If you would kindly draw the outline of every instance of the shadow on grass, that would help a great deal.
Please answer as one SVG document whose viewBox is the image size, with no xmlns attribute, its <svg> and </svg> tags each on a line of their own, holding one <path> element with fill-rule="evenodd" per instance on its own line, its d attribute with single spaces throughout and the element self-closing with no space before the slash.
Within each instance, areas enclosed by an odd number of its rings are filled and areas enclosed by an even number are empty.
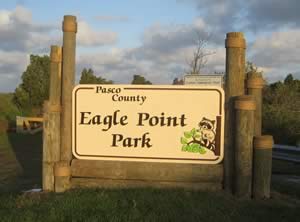
<svg viewBox="0 0 300 222">
<path fill-rule="evenodd" d="M 241 200 L 222 192 L 215 193 L 211 192 L 191 191 L 180 189 L 172 189 L 168 190 L 156 189 L 77 189 L 68 191 L 62 194 L 46 193 L 27 193 L 20 195 L 0 195 L 0 214 L 5 221 L 173 221 L 216 221 L 220 222 L 224 221 L 228 222 L 239 221 L 247 222 L 258 221 L 296 221 L 300 216 L 299 207 L 295 204 L 284 202 L 279 199 L 271 199 L 267 201 Z"/>
<path fill-rule="evenodd" d="M 10 187 L 15 190 L 21 190 L 35 188 L 41 188 L 42 168 L 42 132 L 35 135 L 25 134 L 20 134 L 9 132 L 7 136 L 9 144 L 8 143 L 9 147 L 14 154 L 18 164 L 22 168 L 21 172 L 16 178 L 14 186 Z"/>
</svg>

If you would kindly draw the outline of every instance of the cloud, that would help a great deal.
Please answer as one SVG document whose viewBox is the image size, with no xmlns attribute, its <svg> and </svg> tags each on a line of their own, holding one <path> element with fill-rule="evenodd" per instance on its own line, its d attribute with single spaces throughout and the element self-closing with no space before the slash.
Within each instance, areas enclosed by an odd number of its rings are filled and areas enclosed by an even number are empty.
<svg viewBox="0 0 300 222">
<path fill-rule="evenodd" d="M 205 22 L 206 26 L 206 30 L 213 35 L 213 39 L 216 43 L 224 40 L 224 37 L 227 32 L 238 31 L 240 30 L 240 23 L 244 16 L 245 8 L 247 4 L 245 1 L 239 0 L 228 0 L 224 1 L 216 0 L 178 0 L 179 3 L 184 4 L 189 4 L 193 5 L 199 13 L 199 17 Z"/>
<path fill-rule="evenodd" d="M 31 11 L 21 6 L 18 6 L 11 11 L 5 10 L 0 10 L 0 49 L 7 51 L 20 51 L 24 52 L 26 51 L 37 52 L 45 52 L 45 48 L 49 47 L 53 44 L 62 44 L 62 40 L 61 23 L 47 24 L 40 24 L 33 22 Z M 109 31 L 96 31 L 86 22 L 82 20 L 78 22 L 78 29 L 77 40 L 79 46 L 85 46 L 94 47 L 114 44 L 117 40 L 117 33 Z"/>
<path fill-rule="evenodd" d="M 274 32 L 269 35 L 263 36 L 258 37 L 253 43 L 249 51 L 249 60 L 253 62 L 264 70 L 266 76 L 270 81 L 274 81 L 282 78 L 289 73 L 300 73 L 300 60 L 299 56 L 300 52 L 300 28 L 296 29 L 292 29 L 285 31 L 278 32 Z"/>
<path fill-rule="evenodd" d="M 96 46 L 111 45 L 116 43 L 117 41 L 117 34 L 116 32 L 106 31 L 107 32 L 101 31 L 97 31 L 93 30 L 87 22 L 83 21 L 79 21 L 78 24 L 78 31 L 77 35 L 78 45 L 83 46 Z"/>
<path fill-rule="evenodd" d="M 27 9 L 21 6 L 17 6 L 13 11 L 1 10 L 0 13 L 0 49 L 7 51 L 20 51 L 24 52 L 29 50 L 32 51 L 38 51 L 44 49 L 46 44 L 49 45 L 50 41 L 55 40 L 52 32 L 57 29 L 54 25 L 46 24 L 39 24 L 33 23 L 32 18 L 31 12 Z"/>
<path fill-rule="evenodd" d="M 81 56 L 80 63 L 80 72 L 83 67 L 90 67 L 94 69 L 97 74 L 120 83 L 129 83 L 134 74 L 141 74 L 154 83 L 161 84 L 170 84 L 175 77 L 182 77 L 184 73 L 188 68 L 187 61 L 191 60 L 195 46 L 195 32 L 206 34 L 208 24 L 202 18 L 197 17 L 192 24 L 180 25 L 170 25 L 154 24 L 144 31 L 142 38 L 141 45 L 134 48 L 126 49 L 113 49 L 112 51 L 93 54 L 86 54 Z M 276 81 L 284 78 L 287 73 L 300 73 L 300 60 L 298 55 L 300 54 L 300 29 L 290 29 L 286 31 L 271 32 L 263 35 L 258 35 L 248 44 L 247 55 L 247 60 L 253 62 L 263 70 L 268 81 Z M 226 51 L 224 45 L 225 35 L 219 40 L 216 38 L 209 39 L 206 49 L 215 53 L 208 57 L 208 62 L 202 72 L 206 74 L 225 71 L 225 59 Z M 219 13 L 224 13 L 224 9 L 220 8 L 215 10 Z"/>
<path fill-rule="evenodd" d="M 182 77 L 188 67 L 187 63 L 191 58 L 195 49 L 195 40 L 197 40 L 197 33 L 201 35 L 206 35 L 204 21 L 197 17 L 194 23 L 186 25 L 167 25 L 155 24 L 144 31 L 141 45 L 134 48 L 126 49 L 112 49 L 111 51 L 98 53 L 82 54 L 79 56 L 77 69 L 78 73 L 78 80 L 80 76 L 80 73 L 84 67 L 93 69 L 97 75 L 114 81 L 118 83 L 130 83 L 134 74 L 141 74 L 147 79 L 156 84 L 171 84 L 175 77 Z M 214 44 L 208 44 L 206 49 L 216 52 L 208 58 L 206 69 L 202 71 L 206 73 L 211 73 L 224 70 L 225 56 L 225 50 L 223 44 L 221 48 Z"/>
<path fill-rule="evenodd" d="M 169 61 L 178 62 L 177 58 L 183 59 L 184 62 L 188 56 L 192 54 L 192 51 L 187 49 L 191 48 L 194 50 L 199 40 L 204 40 L 207 44 L 207 50 L 215 43 L 215 39 L 210 37 L 207 31 L 205 22 L 201 18 L 197 18 L 192 24 L 180 25 L 162 25 L 158 23 L 153 25 L 144 31 L 142 42 L 142 45 L 132 50 L 130 54 L 134 57 L 141 60 L 145 59 L 150 60 L 154 60 L 161 64 L 165 64 L 171 62 Z"/>
<path fill-rule="evenodd" d="M 95 16 L 95 18 L 97 21 L 104 22 L 127 22 L 129 21 L 129 17 L 125 16 L 119 16 L 103 15 L 98 15 L 100 16 Z"/>
<path fill-rule="evenodd" d="M 20 82 L 21 78 L 20 78 L 23 71 L 25 71 L 26 66 L 29 60 L 29 58 L 26 53 L 20 52 L 5 52 L 0 50 L 0 86 L 1 92 L 13 92 L 19 82 Z"/>
<path fill-rule="evenodd" d="M 0 91 L 14 91 L 15 88 L 20 81 L 21 74 L 25 69 L 28 64 L 30 54 L 49 54 L 50 46 L 53 45 L 62 45 L 62 39 L 61 22 L 45 23 L 40 24 L 33 21 L 32 18 L 32 14 L 30 10 L 22 6 L 18 5 L 12 10 L 0 10 L 0 83 Z M 92 47 L 101 47 L 105 45 L 111 45 L 117 42 L 117 33 L 108 31 L 96 31 L 86 22 L 81 19 L 78 23 L 77 46 Z"/>
<path fill-rule="evenodd" d="M 252 30 L 257 31 L 274 30 L 278 30 L 284 27 L 300 27 L 300 13 L 299 15 L 300 8 L 300 4 L 299 0 L 284 0 L 286 1 L 278 0 L 262 0 L 264 1 L 256 0 L 247 1 L 247 9 L 248 13 L 246 18 L 249 22 L 248 27 Z"/>
<path fill-rule="evenodd" d="M 266 66 L 277 68 L 284 66 L 282 65 L 289 66 L 298 63 L 300 64 L 300 57 L 298 56 L 300 53 L 300 41 L 299 43 L 300 35 L 300 29 L 291 30 L 279 32 L 274 32 L 268 36 L 258 37 L 254 42 L 252 46 L 251 51 L 254 55 L 251 57 L 256 60 L 257 60 L 256 64 L 260 65 L 264 64 Z"/>
<path fill-rule="evenodd" d="M 178 3 L 195 5 L 199 13 L 199 16 L 203 17 L 209 27 L 213 29 L 216 34 L 223 34 L 227 32 L 240 30 L 254 32 L 261 32 L 279 30 L 288 27 L 299 27 L 300 23 L 300 4 L 299 0 L 284 0 L 286 1 L 278 0 L 253 0 L 249 1 L 239 0 L 228 0 L 224 1 L 214 0 L 178 0 Z"/>
</svg>

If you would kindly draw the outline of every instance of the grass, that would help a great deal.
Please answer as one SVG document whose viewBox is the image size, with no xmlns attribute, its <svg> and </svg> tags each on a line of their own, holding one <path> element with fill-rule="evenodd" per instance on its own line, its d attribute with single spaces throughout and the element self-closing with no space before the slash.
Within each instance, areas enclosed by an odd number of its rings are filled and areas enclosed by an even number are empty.
<svg viewBox="0 0 300 222">
<path fill-rule="evenodd" d="M 273 199 L 268 201 L 256 201 L 238 200 L 231 196 L 223 193 L 214 193 L 194 191 L 178 190 L 138 189 L 116 190 L 94 189 L 86 189 L 84 190 L 72 190 L 62 194 L 47 193 L 17 194 L 10 195 L 8 194 L 0 195 L 0 217 L 1 221 L 220 221 L 293 221 L 300 216 L 299 205 L 277 199 Z"/>
<path fill-rule="evenodd" d="M 42 150 L 42 135 L 41 133 L 34 135 L 25 135 L 13 133 L 0 133 L 0 192 L 15 190 L 20 190 L 27 189 L 35 187 L 41 187 Z"/>
<path fill-rule="evenodd" d="M 18 115 L 22 115 L 22 112 L 14 105 L 12 101 L 13 97 L 13 94 L 9 93 L 0 93 L 0 120 L 5 120 L 11 123 L 14 121 L 15 121 L 15 117 Z"/>
</svg>

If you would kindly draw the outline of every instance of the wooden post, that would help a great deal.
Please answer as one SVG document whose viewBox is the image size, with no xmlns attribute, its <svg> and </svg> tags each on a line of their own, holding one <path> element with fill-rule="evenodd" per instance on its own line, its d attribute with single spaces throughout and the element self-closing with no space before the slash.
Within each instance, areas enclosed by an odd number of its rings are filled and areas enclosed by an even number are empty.
<svg viewBox="0 0 300 222">
<path fill-rule="evenodd" d="M 49 129 L 49 123 L 48 119 L 49 115 L 48 110 L 49 105 L 49 101 L 44 101 L 43 108 L 43 117 L 44 121 L 43 122 L 43 152 L 42 173 L 42 186 L 44 191 L 53 191 L 54 189 L 54 180 L 53 163 L 51 160 L 52 157 L 51 152 L 50 134 Z"/>
<path fill-rule="evenodd" d="M 63 47 L 62 70 L 62 102 L 61 125 L 61 144 L 60 157 L 61 163 L 56 165 L 56 169 L 62 167 L 63 171 L 71 171 L 69 170 L 64 170 L 68 167 L 70 167 L 70 163 L 72 159 L 71 142 L 72 144 L 72 134 L 71 127 L 72 115 L 71 111 L 72 107 L 72 92 L 75 82 L 75 60 L 76 40 L 77 24 L 75 16 L 65 15 L 62 27 L 63 33 Z M 70 187 L 70 176 L 60 176 L 61 174 L 55 176 L 56 182 L 55 188 L 57 192 L 61 192 Z M 56 170 L 56 172 L 61 172 L 60 170 Z"/>
<path fill-rule="evenodd" d="M 49 127 L 51 131 L 52 155 L 52 162 L 56 162 L 60 161 L 60 143 L 61 137 L 60 139 L 61 131 L 60 129 L 61 125 L 60 121 L 61 109 L 61 76 L 62 54 L 62 48 L 58 46 L 51 46 L 51 54 L 50 81 L 49 104 Z"/>
<path fill-rule="evenodd" d="M 253 195 L 255 199 L 259 199 L 268 198 L 270 197 L 270 189 L 272 169 L 272 157 L 273 137 L 268 135 L 264 135 L 266 136 L 258 136 L 254 137 L 254 154 L 253 169 L 254 167 L 253 174 Z"/>
<path fill-rule="evenodd" d="M 43 152 L 43 190 L 54 191 L 54 163 L 60 161 L 60 114 L 61 92 L 61 51 L 62 53 L 61 47 L 55 46 L 51 46 L 50 61 L 50 77 L 49 98 L 49 102 L 46 102 L 44 108 L 44 142 L 45 144 Z"/>
<path fill-rule="evenodd" d="M 262 123 L 262 90 L 264 83 L 261 73 L 254 72 L 250 72 L 247 76 L 247 90 L 249 95 L 253 95 L 255 99 L 256 103 L 256 110 L 254 115 L 255 121 L 254 136 L 259 136 L 261 135 Z"/>
<path fill-rule="evenodd" d="M 72 105 L 72 92 L 75 82 L 75 54 L 76 40 L 77 24 L 75 16 L 64 16 L 63 27 L 63 58 L 62 87 L 62 124 L 61 129 L 62 127 L 61 150 L 61 160 L 64 161 L 70 162 L 72 158 L 71 145 L 71 125 L 72 117 L 71 113 Z"/>
<path fill-rule="evenodd" d="M 234 98 L 237 96 L 244 95 L 245 67 L 245 56 L 246 42 L 241 32 L 230 32 L 232 33 L 227 33 L 227 37 L 225 41 L 226 53 L 226 65 L 225 88 L 225 129 L 224 152 L 224 187 L 227 192 L 232 192 L 233 188 L 234 157 L 235 156 L 234 145 L 234 131 L 235 121 Z"/>
<path fill-rule="evenodd" d="M 63 192 L 69 189 L 71 185 L 70 182 L 71 170 L 70 165 L 68 162 L 64 161 L 60 161 L 60 162 L 55 163 L 54 169 L 55 185 L 55 192 Z"/>
<path fill-rule="evenodd" d="M 235 148 L 235 183 L 234 192 L 236 196 L 241 197 L 247 198 L 251 198 L 252 177 L 253 143 L 254 123 L 254 119 L 255 101 L 253 96 L 248 95 L 246 96 L 238 96 L 235 102 L 236 115 Z"/>
</svg>

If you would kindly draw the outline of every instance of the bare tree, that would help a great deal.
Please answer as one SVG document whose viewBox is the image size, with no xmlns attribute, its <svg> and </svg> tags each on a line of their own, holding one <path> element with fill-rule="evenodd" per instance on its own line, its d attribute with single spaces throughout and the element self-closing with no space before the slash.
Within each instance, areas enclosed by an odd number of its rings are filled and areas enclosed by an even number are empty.
<svg viewBox="0 0 300 222">
<path fill-rule="evenodd" d="M 208 56 L 215 54 L 216 52 L 208 50 L 206 48 L 208 44 L 210 37 L 210 35 L 208 34 L 203 38 L 198 31 L 197 33 L 196 31 L 197 38 L 195 41 L 195 50 L 194 50 L 192 59 L 189 61 L 187 61 L 188 66 L 188 70 L 184 72 L 187 74 L 200 74 L 201 70 L 204 68 L 208 61 Z"/>
</svg>

